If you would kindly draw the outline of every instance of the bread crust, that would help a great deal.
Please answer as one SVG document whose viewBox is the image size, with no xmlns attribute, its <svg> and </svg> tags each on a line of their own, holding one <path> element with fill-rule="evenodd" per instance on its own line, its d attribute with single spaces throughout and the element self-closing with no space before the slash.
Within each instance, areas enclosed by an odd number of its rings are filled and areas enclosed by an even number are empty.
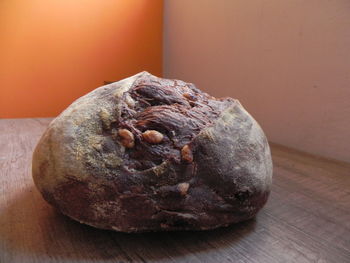
<svg viewBox="0 0 350 263">
<path fill-rule="evenodd" d="M 272 162 L 268 142 L 261 128 L 237 100 L 227 99 L 218 106 L 217 115 L 208 115 L 211 119 L 185 142 L 179 144 L 169 143 L 169 151 L 159 163 L 150 159 L 151 166 L 138 167 L 133 164 L 136 149 L 123 146 L 117 131 L 122 125 L 124 106 L 135 107 L 135 100 L 127 96 L 129 91 L 144 80 L 157 80 L 164 86 L 167 82 L 186 87 L 192 84 L 176 80 L 168 80 L 157 78 L 146 72 L 142 72 L 129 78 L 101 87 L 78 99 L 56 118 L 52 121 L 40 140 L 33 154 L 33 178 L 36 186 L 42 194 L 45 200 L 66 215 L 80 222 L 99 228 L 127 232 L 135 232 L 173 230 L 198 230 L 211 229 L 242 221 L 254 217 L 267 201 L 272 181 Z M 149 147 L 157 147 L 163 143 L 167 144 L 166 136 Z M 180 155 L 189 150 L 192 155 L 188 162 Z M 135 148 L 142 138 L 135 134 Z M 165 158 L 169 155 L 179 157 Z M 182 101 L 175 101 L 176 106 Z M 148 156 L 138 158 L 152 158 Z"/>
</svg>

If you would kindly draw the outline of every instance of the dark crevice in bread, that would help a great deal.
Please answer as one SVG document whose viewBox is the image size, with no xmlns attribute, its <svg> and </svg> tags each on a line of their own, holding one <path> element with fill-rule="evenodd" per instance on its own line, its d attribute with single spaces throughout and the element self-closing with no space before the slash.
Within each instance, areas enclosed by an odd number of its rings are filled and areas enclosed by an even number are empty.
<svg viewBox="0 0 350 263">
<path fill-rule="evenodd" d="M 223 99 L 217 99 L 197 89 L 191 84 L 179 83 L 176 81 L 170 82 L 169 80 L 159 81 L 154 81 L 153 76 L 148 77 L 136 82 L 131 89 L 123 94 L 120 118 L 117 123 L 116 129 L 126 129 L 133 133 L 135 143 L 134 147 L 126 148 L 126 159 L 129 168 L 142 171 L 151 168 L 160 164 L 167 160 L 176 163 L 180 163 L 184 161 L 181 157 L 181 149 L 186 145 L 190 143 L 202 129 L 211 125 L 216 120 L 223 110 L 231 104 L 233 100 L 229 98 Z M 143 138 L 142 133 L 148 130 L 154 130 L 160 132 L 163 136 L 161 143 L 153 144 L 148 142 Z"/>
</svg>

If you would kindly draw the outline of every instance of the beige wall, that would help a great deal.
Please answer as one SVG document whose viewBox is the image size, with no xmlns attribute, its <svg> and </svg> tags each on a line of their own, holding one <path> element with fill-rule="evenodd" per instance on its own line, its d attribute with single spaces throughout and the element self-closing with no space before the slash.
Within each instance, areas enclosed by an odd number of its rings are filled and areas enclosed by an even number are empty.
<svg viewBox="0 0 350 263">
<path fill-rule="evenodd" d="M 165 0 L 164 27 L 164 76 L 183 79 L 193 83 L 215 96 L 231 96 L 239 99 L 246 108 L 260 123 L 268 136 L 269 140 L 302 150 L 345 161 L 350 161 L 350 0 L 344 0 L 268 0 Z"/>
</svg>

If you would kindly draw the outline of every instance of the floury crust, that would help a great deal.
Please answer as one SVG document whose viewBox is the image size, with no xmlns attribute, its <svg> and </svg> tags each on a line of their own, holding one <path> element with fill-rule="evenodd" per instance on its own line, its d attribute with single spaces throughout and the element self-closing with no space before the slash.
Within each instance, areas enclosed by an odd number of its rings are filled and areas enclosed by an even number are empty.
<svg viewBox="0 0 350 263">
<path fill-rule="evenodd" d="M 80 222 L 99 228 L 128 232 L 183 230 L 202 230 L 220 227 L 252 218 L 265 204 L 269 195 L 272 178 L 272 164 L 269 146 L 263 131 L 257 123 L 244 109 L 238 101 L 230 98 L 216 99 L 201 91 L 192 84 L 181 81 L 158 78 L 146 72 L 142 72 L 129 78 L 101 87 L 78 99 L 56 118 L 51 123 L 36 147 L 33 157 L 33 176 L 35 184 L 46 200 L 63 213 Z"/>
</svg>

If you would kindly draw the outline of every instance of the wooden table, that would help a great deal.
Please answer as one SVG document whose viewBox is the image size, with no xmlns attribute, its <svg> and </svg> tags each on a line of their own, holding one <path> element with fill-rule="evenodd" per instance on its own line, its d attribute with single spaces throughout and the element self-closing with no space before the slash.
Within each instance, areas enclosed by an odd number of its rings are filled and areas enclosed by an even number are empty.
<svg viewBox="0 0 350 263">
<path fill-rule="evenodd" d="M 31 154 L 40 136 L 51 119 L 19 119 L 15 120 L 0 120 L 0 263 L 15 262 L 131 262 L 239 262 L 350 262 L 350 165 L 315 157 L 275 145 L 272 146 L 274 165 L 274 180 L 272 192 L 268 203 L 254 220 L 211 231 L 195 232 L 180 232 L 137 234 L 127 234 L 100 230 L 77 223 L 58 213 L 45 202 L 34 187 L 31 176 Z"/>
</svg>

